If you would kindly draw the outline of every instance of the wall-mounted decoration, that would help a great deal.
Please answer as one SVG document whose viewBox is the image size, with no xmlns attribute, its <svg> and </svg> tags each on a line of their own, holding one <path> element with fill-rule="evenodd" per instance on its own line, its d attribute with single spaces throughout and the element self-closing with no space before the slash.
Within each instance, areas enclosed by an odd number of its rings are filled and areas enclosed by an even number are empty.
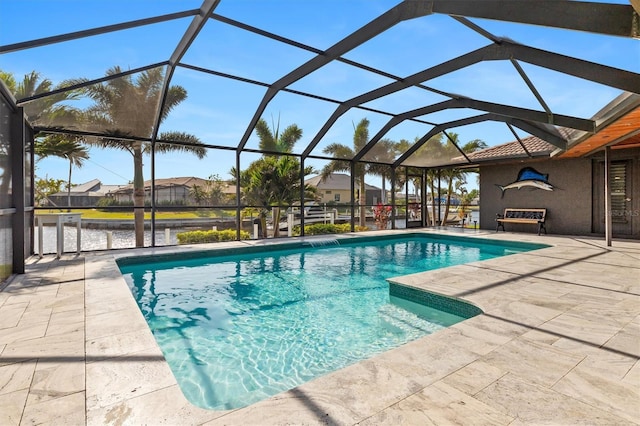
<svg viewBox="0 0 640 426">
<path fill-rule="evenodd" d="M 554 186 L 548 182 L 548 174 L 543 174 L 530 167 L 525 167 L 520 170 L 518 174 L 517 179 L 513 182 L 503 186 L 495 184 L 501 189 L 503 198 L 506 190 L 515 188 L 518 189 L 525 188 L 536 189 L 540 189 L 553 192 Z"/>
</svg>

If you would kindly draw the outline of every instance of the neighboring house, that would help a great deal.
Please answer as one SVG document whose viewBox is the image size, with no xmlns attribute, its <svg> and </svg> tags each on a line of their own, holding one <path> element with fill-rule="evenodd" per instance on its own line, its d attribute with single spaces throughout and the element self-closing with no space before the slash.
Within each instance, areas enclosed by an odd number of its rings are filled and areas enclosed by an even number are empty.
<svg viewBox="0 0 640 426">
<path fill-rule="evenodd" d="M 103 185 L 100 180 L 94 179 L 88 182 L 74 186 L 72 186 L 70 194 L 71 198 L 71 206 L 82 207 L 88 207 L 95 206 L 98 200 L 104 197 L 109 193 L 113 191 L 116 191 L 122 186 L 118 185 Z M 68 206 L 69 196 L 68 191 L 62 191 L 57 193 L 53 194 L 48 197 L 48 201 L 55 206 Z"/>
<path fill-rule="evenodd" d="M 610 174 L 610 183 L 612 235 L 616 237 L 640 238 L 640 96 L 626 93 L 617 98 L 592 118 L 596 124 L 596 133 L 559 130 L 569 141 L 569 148 L 565 152 L 536 137 L 528 137 L 473 153 L 468 155 L 469 159 L 479 164 L 480 176 L 480 224 L 482 228 L 489 229 L 496 227 L 495 216 L 506 208 L 546 208 L 548 213 L 546 227 L 549 233 L 577 235 L 604 235 L 605 229 L 605 147 L 609 146 Z M 534 189 L 531 185 L 504 190 L 500 188 L 516 181 L 521 171 L 526 166 L 545 176 L 553 190 Z M 525 225 L 507 224 L 507 230 L 530 232 L 535 228 Z"/>
<path fill-rule="evenodd" d="M 405 192 L 396 192 L 395 195 L 395 199 L 397 204 L 403 204 L 405 203 L 405 199 L 407 195 Z M 419 201 L 419 196 L 413 193 L 409 193 L 408 195 L 408 199 L 410 203 L 420 202 Z M 392 200 L 388 200 L 389 202 Z"/>
<path fill-rule="evenodd" d="M 350 203 L 351 199 L 351 178 L 348 174 L 332 173 L 324 180 L 321 175 L 305 180 L 305 184 L 312 186 L 317 188 L 318 203 L 337 204 Z M 381 189 L 365 183 L 366 201 L 366 205 L 375 205 L 382 199 L 381 195 L 382 193 Z M 356 182 L 354 190 L 358 190 L 359 185 Z"/>
<path fill-rule="evenodd" d="M 176 177 L 172 178 L 155 179 L 156 202 L 160 204 L 197 205 L 192 193 L 192 187 L 197 186 L 204 189 L 209 184 L 209 180 L 196 177 Z M 118 203 L 133 203 L 133 185 L 129 184 L 121 187 L 116 190 L 109 193 L 108 196 L 113 197 Z M 235 198 L 235 185 L 226 184 L 223 188 L 223 192 L 226 196 Z M 151 186 L 151 180 L 144 181 L 145 199 L 146 202 L 150 202 Z"/>
</svg>

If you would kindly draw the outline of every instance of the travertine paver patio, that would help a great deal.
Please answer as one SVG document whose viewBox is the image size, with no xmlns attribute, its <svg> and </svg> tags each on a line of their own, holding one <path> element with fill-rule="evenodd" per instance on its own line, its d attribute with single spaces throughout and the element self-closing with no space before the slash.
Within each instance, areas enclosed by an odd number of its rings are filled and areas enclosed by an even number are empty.
<svg viewBox="0 0 640 426">
<path fill-rule="evenodd" d="M 397 282 L 468 300 L 482 308 L 484 314 L 243 409 L 221 412 L 202 410 L 186 402 L 114 262 L 115 256 L 168 251 L 164 249 L 110 252 L 32 260 L 25 275 L 17 276 L 0 290 L 0 425 L 53 424 L 57 425 L 156 424 L 258 425 L 281 424 L 445 425 L 450 424 L 510 425 L 531 424 L 640 424 L 640 241 L 615 241 L 612 248 L 599 239 L 478 232 L 473 235 L 504 239 L 549 243 L 553 248 L 398 278 Z M 203 248 L 180 247 L 181 251 Z"/>
</svg>

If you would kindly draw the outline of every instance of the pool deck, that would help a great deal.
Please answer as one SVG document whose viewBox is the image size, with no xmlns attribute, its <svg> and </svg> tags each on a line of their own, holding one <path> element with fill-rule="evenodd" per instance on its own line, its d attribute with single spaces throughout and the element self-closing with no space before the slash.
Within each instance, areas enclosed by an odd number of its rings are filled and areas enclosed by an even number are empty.
<svg viewBox="0 0 640 426">
<path fill-rule="evenodd" d="M 615 240 L 610 248 L 599 238 L 465 231 L 464 235 L 551 244 L 545 249 L 397 278 L 395 282 L 470 301 L 485 313 L 245 408 L 228 411 L 208 411 L 192 406 L 182 394 L 114 261 L 116 257 L 175 251 L 176 247 L 64 255 L 59 261 L 52 256 L 30 259 L 27 274 L 16 276 L 0 288 L 0 425 L 50 424 L 55 425 L 280 425 L 284 424 L 389 425 L 535 425 L 543 424 L 640 425 L 640 241 Z M 254 241 L 218 244 L 211 247 L 265 244 Z M 179 248 L 181 252 L 203 249 L 203 245 Z"/>
</svg>

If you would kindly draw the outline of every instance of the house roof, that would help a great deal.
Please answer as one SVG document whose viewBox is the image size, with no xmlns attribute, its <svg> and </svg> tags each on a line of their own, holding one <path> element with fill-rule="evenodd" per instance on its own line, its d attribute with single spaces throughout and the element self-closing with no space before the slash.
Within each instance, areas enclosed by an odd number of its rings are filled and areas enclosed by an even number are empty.
<svg viewBox="0 0 640 426">
<path fill-rule="evenodd" d="M 155 183 L 156 189 L 175 186 L 180 186 L 193 187 L 194 185 L 203 186 L 206 184 L 207 180 L 201 178 L 193 177 L 174 177 L 172 178 L 156 178 Z M 121 187 L 116 191 L 112 192 L 127 192 L 133 190 L 133 184 L 129 184 Z M 144 188 L 147 189 L 151 187 L 151 180 L 145 180 L 144 183 Z"/>
<path fill-rule="evenodd" d="M 204 186 L 208 184 L 209 180 L 191 176 L 186 177 L 159 178 L 155 179 L 155 188 L 158 189 L 173 187 L 179 187 L 183 186 L 189 188 L 193 187 L 195 185 L 200 186 Z M 230 184 L 225 181 L 222 189 L 225 194 L 235 194 L 235 185 Z M 126 192 L 130 192 L 134 189 L 132 184 L 117 187 L 111 193 Z M 148 190 L 151 186 L 151 180 L 146 180 L 144 183 L 144 188 Z"/>
<path fill-rule="evenodd" d="M 482 150 L 467 154 L 467 157 L 472 161 L 482 161 L 503 159 L 520 158 L 547 157 L 551 155 L 557 148 L 545 141 L 535 136 L 531 136 L 499 145 Z M 565 136 L 569 133 L 568 129 L 560 128 L 559 132 Z"/>
<path fill-rule="evenodd" d="M 51 195 L 54 196 L 67 196 L 69 195 L 73 197 L 88 196 L 100 197 L 117 190 L 123 186 L 119 185 L 103 185 L 99 179 L 93 179 L 89 181 L 78 185 L 72 186 L 70 193 L 70 195 L 68 191 L 61 191 Z"/>
<path fill-rule="evenodd" d="M 313 186 L 321 190 L 343 190 L 350 191 L 351 187 L 351 179 L 349 175 L 337 173 L 334 173 L 329 175 L 326 179 L 323 179 L 321 175 L 305 180 L 306 184 Z M 379 190 L 380 188 L 370 185 L 365 183 L 365 190 Z"/>
<path fill-rule="evenodd" d="M 79 185 L 72 186 L 71 191 L 73 193 L 79 193 L 79 192 L 83 193 L 91 191 L 95 191 L 101 188 L 101 181 L 97 179 L 94 179 Z"/>
<path fill-rule="evenodd" d="M 566 140 L 570 141 L 568 149 L 564 151 L 535 136 L 531 136 L 468 154 L 467 156 L 471 162 L 482 162 L 512 159 L 551 157 L 557 154 L 559 158 L 566 158 L 586 156 L 607 146 L 612 146 L 616 148 L 627 148 L 640 146 L 640 95 L 626 92 L 618 96 L 594 115 L 592 119 L 596 124 L 596 132 L 586 132 L 560 127 L 556 128 Z M 462 161 L 464 157 L 458 157 L 454 160 Z"/>
</svg>

